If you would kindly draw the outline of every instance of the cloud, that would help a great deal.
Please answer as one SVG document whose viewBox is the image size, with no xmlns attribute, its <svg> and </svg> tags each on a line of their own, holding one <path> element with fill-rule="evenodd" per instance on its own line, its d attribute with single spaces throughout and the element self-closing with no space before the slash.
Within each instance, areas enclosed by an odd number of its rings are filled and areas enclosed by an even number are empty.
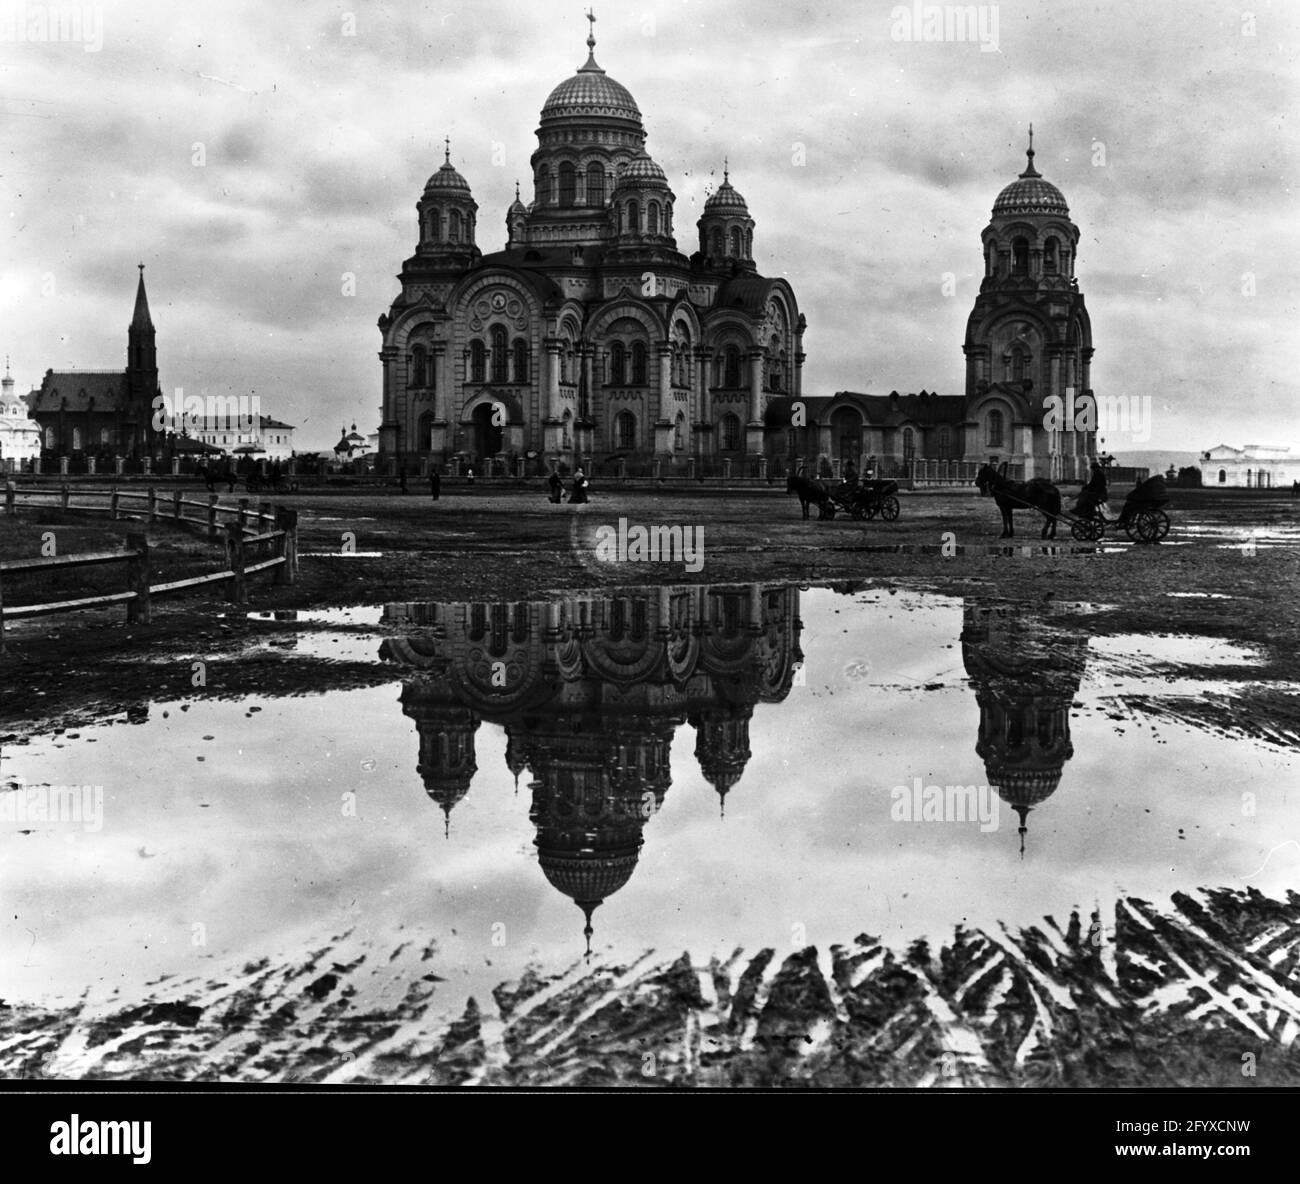
<svg viewBox="0 0 1300 1184">
<path fill-rule="evenodd" d="M 678 247 L 696 249 L 695 216 L 726 155 L 756 220 L 755 254 L 764 273 L 789 277 L 809 322 L 805 390 L 963 390 L 962 334 L 982 269 L 980 236 L 997 192 L 1023 168 L 1024 126 L 1035 123 L 1038 168 L 1065 193 L 1082 234 L 1078 273 L 1094 322 L 1093 386 L 1111 394 L 1149 385 L 1176 395 L 1153 444 L 1184 449 L 1257 437 L 1300 441 L 1294 364 L 1296 289 L 1294 55 L 1300 16 L 1288 3 L 1259 3 L 1252 37 L 1235 10 L 1165 1 L 1059 6 L 1042 0 L 1000 5 L 999 46 L 894 41 L 888 5 L 825 6 L 661 0 L 599 17 L 596 59 L 638 98 L 654 154 L 678 194 Z M 47 366 L 119 364 L 139 260 L 146 261 L 164 386 L 259 391 L 275 414 L 292 422 L 373 422 L 380 395 L 377 318 L 398 291 L 394 275 L 415 244 L 415 201 L 441 160 L 444 135 L 479 204 L 479 246 L 498 250 L 517 177 L 527 192 L 538 114 L 548 92 L 585 60 L 586 20 L 568 3 L 396 6 L 357 2 L 353 36 L 339 7 L 316 2 L 283 9 L 205 0 L 182 10 L 155 0 L 106 5 L 102 51 L 66 44 L 7 44 L 1 171 L 7 211 L 0 304 L 19 381 L 35 383 Z M 957 296 L 940 294 L 944 274 L 957 277 Z M 356 296 L 343 296 L 343 274 L 356 275 Z M 332 442 L 305 432 L 305 448 Z"/>
</svg>

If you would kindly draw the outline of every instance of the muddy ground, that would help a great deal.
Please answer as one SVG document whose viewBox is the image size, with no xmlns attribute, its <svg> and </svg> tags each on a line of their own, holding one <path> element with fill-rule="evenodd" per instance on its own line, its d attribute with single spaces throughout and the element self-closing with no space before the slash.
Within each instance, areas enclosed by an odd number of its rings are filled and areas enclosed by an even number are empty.
<svg viewBox="0 0 1300 1184">
<path fill-rule="evenodd" d="M 596 489 L 588 506 L 549 505 L 540 489 L 448 487 L 436 503 L 413 483 L 411 493 L 341 490 L 279 498 L 300 511 L 300 579 L 291 587 L 274 587 L 265 576 L 252 580 L 248 608 L 230 605 L 217 592 L 157 600 L 150 626 L 129 626 L 121 607 L 10 623 L 0 691 L 0 717 L 14 739 L 27 727 L 50 728 L 79 715 L 190 690 L 190 658 L 239 656 L 259 629 L 246 612 L 411 601 L 511 601 L 571 590 L 680 583 L 857 581 L 1052 605 L 1083 601 L 1107 606 L 1090 624 L 1094 632 L 1183 633 L 1229 639 L 1263 651 L 1260 681 L 1292 677 L 1300 640 L 1300 499 L 1262 491 L 1172 491 L 1170 535 L 1157 546 L 1134 545 L 1118 530 L 1096 545 L 1075 543 L 1063 523 L 1056 541 L 1041 542 L 1038 514 L 1016 514 L 1016 539 L 1002 541 L 996 507 L 970 490 L 904 494 L 898 521 L 806 520 L 780 487 L 729 493 L 673 488 L 650 492 Z M 617 527 L 621 517 L 631 525 L 669 524 L 703 529 L 703 563 L 695 573 L 680 563 L 601 563 L 593 546 L 599 526 Z M 0 539 L 6 556 L 39 553 L 39 535 L 53 523 L 63 552 L 111 545 L 134 525 L 26 509 Z M 161 521 L 148 529 L 166 579 L 223 564 L 224 550 L 195 533 Z M 242 661 L 231 695 L 307 686 L 320 676 L 311 661 L 278 662 L 261 650 Z M 55 594 L 26 577 L 6 582 L 6 604 L 45 599 Z M 380 677 L 372 665 L 349 669 L 330 663 L 332 681 Z M 64 576 L 56 595 L 78 595 L 77 582 Z M 97 590 L 111 577 L 98 573 L 85 586 Z"/>
</svg>

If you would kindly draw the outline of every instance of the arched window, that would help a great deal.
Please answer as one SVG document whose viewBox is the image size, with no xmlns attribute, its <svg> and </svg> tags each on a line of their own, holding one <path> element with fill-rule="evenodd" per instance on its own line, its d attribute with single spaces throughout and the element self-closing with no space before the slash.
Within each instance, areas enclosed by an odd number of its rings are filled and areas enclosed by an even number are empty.
<svg viewBox="0 0 1300 1184">
<path fill-rule="evenodd" d="M 1013 263 L 1013 274 L 1025 274 L 1028 270 L 1028 241 L 1023 238 L 1016 238 L 1012 243 Z"/>
<path fill-rule="evenodd" d="M 82 432 L 80 427 L 74 427 L 72 437 L 72 447 L 73 451 L 81 451 L 83 446 L 82 437 Z"/>
<path fill-rule="evenodd" d="M 993 448 L 999 448 L 1003 446 L 1004 418 L 1002 411 L 994 409 L 987 414 L 986 427 L 987 434 L 986 438 L 987 446 Z"/>
<path fill-rule="evenodd" d="M 626 228 L 629 233 L 640 233 L 641 226 L 640 221 L 640 207 L 637 201 L 633 200 L 628 202 L 627 207 L 627 224 Z"/>
<path fill-rule="evenodd" d="M 518 384 L 527 383 L 529 379 L 529 351 L 527 341 L 523 338 L 516 338 L 513 343 L 513 382 Z"/>
<path fill-rule="evenodd" d="M 1028 361 L 1027 355 L 1023 349 L 1017 348 L 1012 351 L 1010 370 L 1010 379 L 1017 382 L 1022 381 L 1027 377 Z"/>
<path fill-rule="evenodd" d="M 586 205 L 596 207 L 603 207 L 605 200 L 605 173 L 602 163 L 591 163 L 588 167 L 586 175 Z"/>
<path fill-rule="evenodd" d="M 491 349 L 491 371 L 492 381 L 498 383 L 504 383 L 508 381 L 508 359 L 507 336 L 505 328 L 500 325 L 493 325 L 490 331 Z"/>
<path fill-rule="evenodd" d="M 536 178 L 536 199 L 540 205 L 549 205 L 552 199 L 550 171 L 547 165 L 543 164 L 539 169 Z"/>
<path fill-rule="evenodd" d="M 938 439 L 938 454 L 940 459 L 951 459 L 951 436 L 950 429 L 946 426 L 939 428 Z"/>
<path fill-rule="evenodd" d="M 470 346 L 470 381 L 478 383 L 486 381 L 486 348 L 482 340 L 474 339 Z"/>
<path fill-rule="evenodd" d="M 1056 273 L 1058 269 L 1058 240 L 1054 237 L 1049 237 L 1045 242 L 1043 263 L 1044 271 L 1050 273 Z"/>
<path fill-rule="evenodd" d="M 609 380 L 612 385 L 624 385 L 626 381 L 626 355 L 625 348 L 622 342 L 616 341 L 611 344 L 610 351 L 610 376 Z"/>
<path fill-rule="evenodd" d="M 112 442 L 112 433 L 110 428 L 101 428 L 100 433 L 100 442 L 101 446 L 109 446 Z"/>
<path fill-rule="evenodd" d="M 427 385 L 427 356 L 425 348 L 421 345 L 416 345 L 411 353 L 409 386 L 421 388 Z"/>
<path fill-rule="evenodd" d="M 422 452 L 430 450 L 432 446 L 432 434 L 433 414 L 427 412 L 420 416 L 417 426 L 416 445 L 417 449 Z"/>
<path fill-rule="evenodd" d="M 449 225 L 449 241 L 456 243 L 460 242 L 462 229 L 462 218 L 459 211 L 455 210 L 450 212 Z"/>
<path fill-rule="evenodd" d="M 570 162 L 562 162 L 559 167 L 559 203 L 561 207 L 570 207 L 574 205 L 576 200 L 576 173 L 574 165 Z"/>
<path fill-rule="evenodd" d="M 631 348 L 632 373 L 631 382 L 635 385 L 643 385 L 647 383 L 647 350 L 644 342 L 636 341 Z"/>
<path fill-rule="evenodd" d="M 659 234 L 659 218 L 660 208 L 658 203 L 652 200 L 648 203 L 647 210 L 647 225 L 646 229 L 648 234 L 655 235 Z"/>
<path fill-rule="evenodd" d="M 740 426 L 739 419 L 733 414 L 725 415 L 719 424 L 720 432 L 720 448 L 724 451 L 734 451 L 738 449 L 739 445 Z"/>
<path fill-rule="evenodd" d="M 567 449 L 572 446 L 571 432 L 573 417 L 571 412 L 566 409 L 562 418 L 562 448 Z"/>
<path fill-rule="evenodd" d="M 904 463 L 909 462 L 915 457 L 915 434 L 913 429 L 909 427 L 905 427 L 902 432 L 903 455 Z"/>
<path fill-rule="evenodd" d="M 752 238 L 753 234 L 752 230 L 747 230 L 745 233 L 745 258 L 752 258 L 753 253 L 752 248 Z"/>
<path fill-rule="evenodd" d="M 428 214 L 428 239 L 431 241 L 440 241 L 442 237 L 442 222 L 441 213 L 438 208 L 432 208 Z"/>
<path fill-rule="evenodd" d="M 674 450 L 679 451 L 683 450 L 685 445 L 684 441 L 685 417 L 680 411 L 676 417 L 674 425 Z"/>
<path fill-rule="evenodd" d="M 739 228 L 733 227 L 730 233 L 730 247 L 729 254 L 737 258 L 741 257 L 743 253 L 742 246 L 742 234 Z"/>
<path fill-rule="evenodd" d="M 734 345 L 728 345 L 724 350 L 723 384 L 724 388 L 737 388 L 741 385 L 740 372 L 741 357 L 739 348 Z"/>
<path fill-rule="evenodd" d="M 616 437 L 616 448 L 621 451 L 632 450 L 636 445 L 636 419 L 633 413 L 625 410 L 618 414 L 615 421 Z"/>
<path fill-rule="evenodd" d="M 56 446 L 56 440 L 55 429 L 52 425 L 46 428 L 45 437 L 45 445 L 47 449 L 53 450 Z"/>
<path fill-rule="evenodd" d="M 1218 484 L 1226 484 L 1226 470 L 1221 468 L 1218 473 Z"/>
<path fill-rule="evenodd" d="M 724 253 L 723 238 L 723 234 L 720 228 L 716 227 L 711 231 L 709 253 L 715 257 L 721 257 Z"/>
</svg>

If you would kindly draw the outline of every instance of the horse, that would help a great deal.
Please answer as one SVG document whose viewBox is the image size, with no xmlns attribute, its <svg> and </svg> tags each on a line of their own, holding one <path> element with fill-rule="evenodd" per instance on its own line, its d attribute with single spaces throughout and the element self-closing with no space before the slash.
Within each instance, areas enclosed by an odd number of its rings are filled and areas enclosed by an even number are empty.
<svg viewBox="0 0 1300 1184">
<path fill-rule="evenodd" d="M 1056 537 L 1057 518 L 1061 511 L 1061 495 L 1059 489 L 1050 481 L 1044 478 L 1034 478 L 1026 482 L 1018 482 L 1008 479 L 1005 472 L 1007 466 L 1005 461 L 996 472 L 990 464 L 983 465 L 976 476 L 976 485 L 982 496 L 993 496 L 1002 516 L 1003 526 L 1001 538 L 1014 537 L 1012 512 L 1022 509 L 1036 509 L 1045 515 L 1041 536 L 1044 539 Z"/>
<path fill-rule="evenodd" d="M 818 519 L 828 519 L 834 517 L 834 508 L 827 488 L 822 482 L 805 477 L 801 467 L 797 472 L 789 474 L 787 482 L 787 495 L 794 492 L 798 496 L 804 520 L 809 519 L 809 504 L 817 505 L 819 512 Z"/>
</svg>

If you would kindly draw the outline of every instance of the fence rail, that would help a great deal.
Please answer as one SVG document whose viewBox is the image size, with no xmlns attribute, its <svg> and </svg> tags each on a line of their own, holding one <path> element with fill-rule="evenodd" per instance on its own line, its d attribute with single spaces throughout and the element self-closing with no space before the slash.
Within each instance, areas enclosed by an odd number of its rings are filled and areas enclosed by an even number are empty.
<svg viewBox="0 0 1300 1184">
<path fill-rule="evenodd" d="M 297 511 L 261 502 L 257 510 L 249 510 L 248 499 L 240 499 L 237 506 L 220 506 L 215 495 L 206 503 L 183 499 L 178 492 L 172 500 L 172 513 L 167 520 L 204 528 L 213 539 L 225 534 L 226 564 L 220 571 L 154 584 L 150 583 L 151 565 L 148 537 L 143 531 L 128 531 L 124 550 L 0 561 L 0 653 L 4 653 L 6 621 L 126 603 L 128 623 L 150 624 L 153 598 L 218 583 L 226 583 L 228 599 L 237 604 L 248 603 L 247 577 L 266 571 L 275 571 L 275 584 L 293 584 L 298 572 Z M 5 578 L 116 563 L 126 564 L 126 590 L 93 596 L 9 607 L 4 606 Z M 51 489 L 16 489 L 11 482 L 5 488 L 5 514 L 15 515 L 18 496 L 59 496 L 63 509 L 107 511 L 113 519 L 119 518 L 122 496 L 147 501 L 149 522 L 158 518 L 158 499 L 156 489 L 141 494 L 123 493 L 116 489 L 78 492 L 78 497 L 106 497 L 108 506 L 71 506 L 67 484 Z M 202 520 L 182 516 L 185 504 L 205 512 Z M 219 513 L 234 516 L 220 531 L 216 520 Z"/>
</svg>

